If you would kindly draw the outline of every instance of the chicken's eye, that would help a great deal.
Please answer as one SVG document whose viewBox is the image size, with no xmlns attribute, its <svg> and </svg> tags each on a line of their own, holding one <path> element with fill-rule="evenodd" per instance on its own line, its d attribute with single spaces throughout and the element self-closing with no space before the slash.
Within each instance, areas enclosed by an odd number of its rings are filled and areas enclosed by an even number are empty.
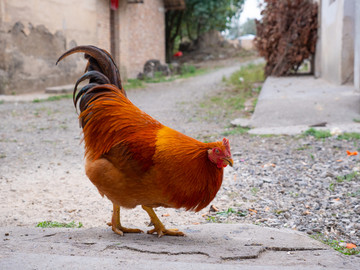
<svg viewBox="0 0 360 270">
<path fill-rule="evenodd" d="M 219 149 L 215 149 L 215 153 L 217 154 L 221 154 L 220 153 Z"/>
</svg>

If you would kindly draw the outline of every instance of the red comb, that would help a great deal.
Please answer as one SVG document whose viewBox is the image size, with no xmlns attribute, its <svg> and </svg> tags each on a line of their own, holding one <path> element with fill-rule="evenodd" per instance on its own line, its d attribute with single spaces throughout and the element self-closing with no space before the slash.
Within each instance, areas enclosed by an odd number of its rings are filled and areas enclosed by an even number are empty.
<svg viewBox="0 0 360 270">
<path fill-rule="evenodd" d="M 227 138 L 223 138 L 222 143 L 223 141 L 223 144 L 225 147 L 228 153 L 231 154 L 230 149 L 230 144 L 228 139 Z"/>
</svg>

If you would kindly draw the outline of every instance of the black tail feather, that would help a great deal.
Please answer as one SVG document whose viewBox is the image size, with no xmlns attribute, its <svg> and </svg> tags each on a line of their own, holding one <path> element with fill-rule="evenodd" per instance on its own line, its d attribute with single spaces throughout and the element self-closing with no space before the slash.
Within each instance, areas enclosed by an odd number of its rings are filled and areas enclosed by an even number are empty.
<svg viewBox="0 0 360 270">
<path fill-rule="evenodd" d="M 113 59 L 109 53 L 105 50 L 104 50 L 91 45 L 88 46 L 80 46 L 73 48 L 69 50 L 59 57 L 56 64 L 68 56 L 75 53 L 81 52 L 85 53 L 85 57 L 88 61 L 85 71 L 86 73 L 78 79 L 76 83 L 74 88 L 73 99 L 75 107 L 76 107 L 78 100 L 81 98 L 79 106 L 81 111 L 87 108 L 87 105 L 94 95 L 100 92 L 106 91 L 105 88 L 100 91 L 99 88 L 92 92 L 92 88 L 99 85 L 108 84 L 114 84 L 125 97 L 126 93 L 122 87 L 119 72 L 117 67 Z M 85 86 L 76 94 L 79 83 L 89 78 L 89 83 Z"/>
<path fill-rule="evenodd" d="M 94 88 L 92 87 L 99 85 L 95 83 L 90 83 L 85 86 L 77 93 L 77 94 L 75 99 L 76 89 L 74 89 L 73 96 L 73 100 L 75 108 L 76 106 L 78 101 L 84 93 L 85 94 L 89 89 Z M 80 111 L 84 111 L 82 110 L 80 109 Z"/>
</svg>

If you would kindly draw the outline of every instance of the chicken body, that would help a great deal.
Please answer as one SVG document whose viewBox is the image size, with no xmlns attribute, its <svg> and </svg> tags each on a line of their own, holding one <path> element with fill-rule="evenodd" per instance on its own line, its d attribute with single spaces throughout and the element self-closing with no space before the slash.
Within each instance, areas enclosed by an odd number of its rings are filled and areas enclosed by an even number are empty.
<svg viewBox="0 0 360 270">
<path fill-rule="evenodd" d="M 76 83 L 74 91 L 74 104 L 80 99 L 80 120 L 84 134 L 86 163 L 85 168 L 87 176 L 98 189 L 101 195 L 112 201 L 114 210 L 111 224 L 113 231 L 119 234 L 126 232 L 142 232 L 137 229 L 129 229 L 122 226 L 120 222 L 120 207 L 133 208 L 140 204 L 148 213 L 155 228 L 147 233 L 157 233 L 159 237 L 165 234 L 172 235 L 185 235 L 175 230 L 167 230 L 157 217 L 152 208 L 159 207 L 183 208 L 190 210 L 199 211 L 209 204 L 214 198 L 222 183 L 224 166 L 233 164 L 228 140 L 224 138 L 221 142 L 203 143 L 165 126 L 133 105 L 122 88 L 115 63 L 107 52 L 92 46 L 79 46 L 63 54 L 58 61 L 75 52 L 84 52 L 89 62 L 86 73 Z M 82 88 L 75 98 L 78 83 L 85 79 L 90 79 L 89 84 Z"/>
</svg>

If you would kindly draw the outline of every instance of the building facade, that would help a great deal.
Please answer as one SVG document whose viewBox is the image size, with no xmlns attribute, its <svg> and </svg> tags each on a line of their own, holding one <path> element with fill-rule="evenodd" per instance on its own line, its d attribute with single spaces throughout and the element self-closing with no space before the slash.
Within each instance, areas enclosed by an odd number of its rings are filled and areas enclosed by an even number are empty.
<svg viewBox="0 0 360 270">
<path fill-rule="evenodd" d="M 354 0 L 319 0 L 320 7 L 319 22 L 319 37 L 317 46 L 315 70 L 316 76 L 320 77 L 338 85 L 345 84 L 353 84 L 355 88 L 360 89 L 360 1 Z"/>
<path fill-rule="evenodd" d="M 144 63 L 150 59 L 157 59 L 165 63 L 165 13 L 167 9 L 185 8 L 183 0 L 96 0 L 0 0 L 0 94 L 16 94 L 39 91 L 43 91 L 46 87 L 73 83 L 84 70 L 84 61 L 82 55 L 72 55 L 55 67 L 55 63 L 58 57 L 67 50 L 78 45 L 94 45 L 102 48 L 112 53 L 119 67 L 122 77 L 135 77 L 143 68 Z"/>
</svg>

